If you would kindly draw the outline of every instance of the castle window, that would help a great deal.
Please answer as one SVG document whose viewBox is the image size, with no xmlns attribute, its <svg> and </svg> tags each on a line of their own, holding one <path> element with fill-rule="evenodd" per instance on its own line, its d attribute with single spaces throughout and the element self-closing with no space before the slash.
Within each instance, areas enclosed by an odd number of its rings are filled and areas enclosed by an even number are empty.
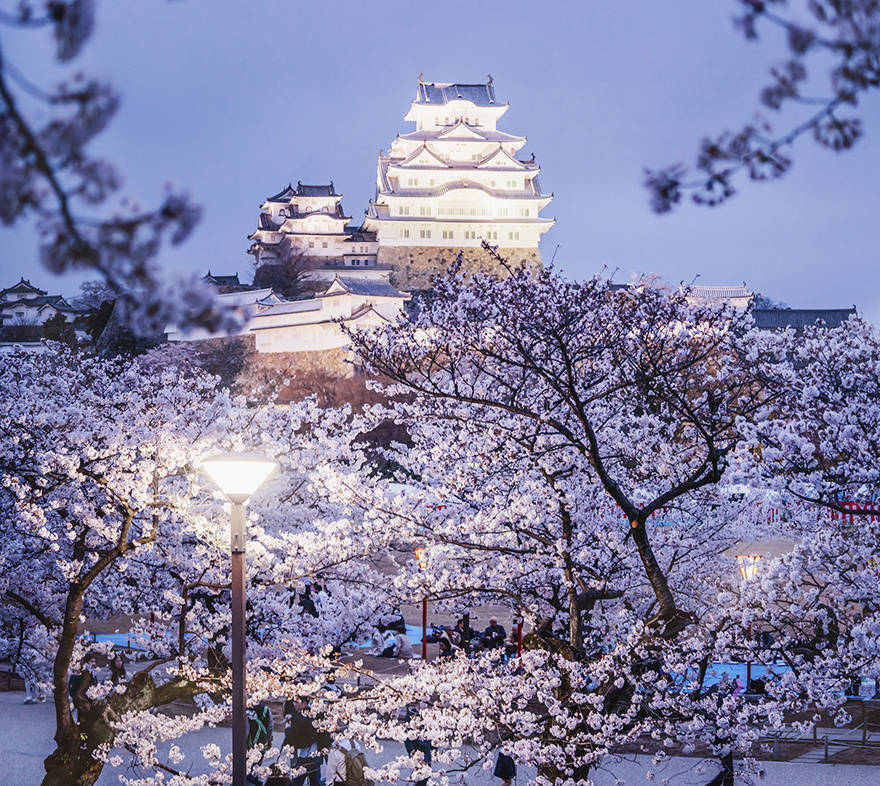
<svg viewBox="0 0 880 786">
<path fill-rule="evenodd" d="M 486 233 L 486 239 L 489 240 L 497 240 L 497 231 L 490 231 Z"/>
<path fill-rule="evenodd" d="M 506 183 L 506 187 L 509 188 L 517 188 L 517 181 L 515 180 L 507 180 Z"/>
<path fill-rule="evenodd" d="M 501 217 L 507 217 L 509 213 L 509 209 L 507 208 L 499 208 L 498 211 L 498 216 Z"/>
<path fill-rule="evenodd" d="M 309 241 L 309 248 L 314 248 L 314 241 Z"/>
<path fill-rule="evenodd" d="M 328 247 L 328 243 L 327 241 L 323 241 L 322 244 L 322 248 L 326 248 Z"/>
<path fill-rule="evenodd" d="M 495 180 L 490 180 L 489 183 L 490 187 L 494 188 L 496 183 L 495 184 Z"/>
<path fill-rule="evenodd" d="M 398 209 L 398 213 L 401 215 L 409 215 L 410 211 L 409 206 L 400 206 Z"/>
<path fill-rule="evenodd" d="M 528 208 L 521 208 L 520 211 L 520 216 L 525 217 L 529 217 L 530 215 L 530 209 Z"/>
<path fill-rule="evenodd" d="M 513 232 L 509 232 L 508 235 L 508 239 L 511 240 L 519 240 L 519 234 L 518 230 Z"/>
<path fill-rule="evenodd" d="M 416 178 L 408 178 L 408 185 L 411 186 L 417 186 L 418 184 L 418 179 Z"/>
<path fill-rule="evenodd" d="M 453 239 L 454 235 L 452 230 L 444 230 L 443 229 L 442 234 L 443 239 Z"/>
<path fill-rule="evenodd" d="M 435 184 L 435 179 L 431 178 L 429 181 L 429 185 L 431 186 L 434 186 Z"/>
<path fill-rule="evenodd" d="M 431 214 L 431 208 L 429 207 L 420 207 L 420 215 L 425 216 L 430 216 Z"/>
<path fill-rule="evenodd" d="M 401 236 L 405 238 L 409 238 L 410 237 L 410 233 L 409 229 L 403 229 L 401 232 Z"/>
<path fill-rule="evenodd" d="M 430 239 L 431 237 L 431 230 L 429 229 L 421 229 L 420 232 L 420 238 L 425 239 Z"/>
</svg>

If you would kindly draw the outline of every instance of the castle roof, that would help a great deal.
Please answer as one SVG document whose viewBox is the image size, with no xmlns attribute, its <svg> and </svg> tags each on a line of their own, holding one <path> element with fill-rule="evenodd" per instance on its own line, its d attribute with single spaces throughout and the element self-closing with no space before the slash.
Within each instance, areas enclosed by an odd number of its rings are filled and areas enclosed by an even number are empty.
<svg viewBox="0 0 880 786">
<path fill-rule="evenodd" d="M 232 275 L 213 275 L 209 269 L 207 273 L 202 279 L 215 286 L 242 286 L 237 273 Z"/>
<path fill-rule="evenodd" d="M 711 299 L 750 298 L 753 294 L 744 283 L 743 285 L 694 285 L 689 288 L 688 294 L 694 297 Z"/>
<path fill-rule="evenodd" d="M 79 313 L 88 309 L 79 309 L 72 306 L 60 295 L 41 295 L 36 297 L 24 298 L 14 301 L 0 302 L 0 309 L 18 306 L 25 306 L 39 308 L 48 305 L 59 311 L 74 313 Z"/>
<path fill-rule="evenodd" d="M 448 83 L 438 82 L 423 82 L 420 78 L 418 85 L 416 103 L 421 104 L 437 104 L 441 105 L 456 100 L 463 100 L 468 101 L 478 106 L 490 106 L 496 104 L 494 88 L 491 82 L 480 84 Z"/>
<path fill-rule="evenodd" d="M 318 297 L 330 296 L 347 292 L 351 294 L 380 297 L 399 297 L 406 298 L 409 294 L 399 291 L 396 287 L 385 281 L 365 280 L 346 277 L 336 276 L 324 292 L 319 294 Z"/>
<path fill-rule="evenodd" d="M 45 296 L 47 292 L 36 287 L 27 280 L 22 277 L 19 282 L 10 287 L 0 290 L 0 297 L 1 297 L 7 294 L 28 294 L 40 296 Z"/>
<path fill-rule="evenodd" d="M 305 185 L 298 181 L 296 192 L 296 196 L 337 196 L 332 180 L 328 185 Z"/>
<path fill-rule="evenodd" d="M 326 185 L 304 185 L 299 180 L 296 188 L 290 184 L 276 194 L 267 198 L 265 202 L 277 202 L 281 201 L 286 202 L 296 196 L 340 196 L 335 191 L 334 185 L 332 181 Z"/>
<path fill-rule="evenodd" d="M 756 327 L 769 330 L 791 328 L 796 329 L 815 326 L 820 319 L 825 327 L 833 328 L 838 327 L 849 318 L 856 315 L 856 307 L 837 309 L 753 309 L 752 314 Z"/>
</svg>

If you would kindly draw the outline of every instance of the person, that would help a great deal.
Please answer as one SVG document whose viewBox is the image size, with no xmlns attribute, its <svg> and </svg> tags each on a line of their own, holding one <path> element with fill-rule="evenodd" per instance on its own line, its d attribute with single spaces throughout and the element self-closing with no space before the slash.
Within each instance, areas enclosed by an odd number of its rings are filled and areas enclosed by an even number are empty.
<svg viewBox="0 0 880 786">
<path fill-rule="evenodd" d="M 496 617 L 491 617 L 489 626 L 484 631 L 482 639 L 483 649 L 501 648 L 505 645 L 506 632 L 503 626 L 499 625 Z"/>
<path fill-rule="evenodd" d="M 247 729 L 246 745 L 249 750 L 261 745 L 264 750 L 271 747 L 273 734 L 273 720 L 270 706 L 264 702 L 260 702 L 247 710 Z"/>
<path fill-rule="evenodd" d="M 438 659 L 441 660 L 452 658 L 454 655 L 454 651 L 453 646 L 447 634 L 445 633 L 438 638 L 439 648 L 439 652 Z"/>
<path fill-rule="evenodd" d="M 121 652 L 115 652 L 114 655 L 109 664 L 111 681 L 115 684 L 120 684 L 126 680 L 125 662 Z"/>
<path fill-rule="evenodd" d="M 425 763 L 430 765 L 432 760 L 432 746 L 430 740 L 408 738 L 404 740 L 404 746 L 408 756 L 412 757 L 415 752 L 420 753 Z M 401 712 L 398 717 L 401 720 L 409 722 L 418 712 L 418 707 L 416 703 L 409 703 L 403 707 Z M 428 780 L 426 778 L 418 781 L 414 786 L 427 786 Z"/>
<path fill-rule="evenodd" d="M 385 630 L 383 641 L 383 647 L 382 651 L 378 653 L 378 657 L 384 657 L 393 658 L 397 653 L 397 648 L 398 644 L 397 639 L 398 634 L 392 629 Z"/>
<path fill-rule="evenodd" d="M 68 690 L 77 714 L 77 719 L 91 708 L 92 702 L 87 695 L 87 691 L 95 682 L 95 672 L 97 668 L 97 660 L 95 654 L 89 654 L 82 670 L 79 674 L 72 674 L 68 683 Z"/>
<path fill-rule="evenodd" d="M 31 677 L 24 677 L 25 695 L 24 704 L 34 704 L 40 701 L 44 701 L 44 697 L 37 681 Z"/>
<path fill-rule="evenodd" d="M 516 765 L 513 759 L 501 751 L 499 751 L 494 770 L 494 776 L 502 780 L 502 786 L 511 786 L 512 781 L 516 776 Z"/>
<path fill-rule="evenodd" d="M 316 582 L 312 586 L 312 595 L 314 604 L 319 614 L 323 609 L 324 605 L 328 599 L 328 594 L 321 585 Z"/>
<path fill-rule="evenodd" d="M 363 747 L 357 740 L 351 739 L 347 741 L 341 739 L 334 742 L 327 757 L 325 780 L 326 786 L 372 786 L 373 782 L 365 777 L 364 768 L 368 765 Z"/>
<path fill-rule="evenodd" d="M 319 616 L 314 600 L 312 596 L 311 585 L 306 585 L 305 590 L 299 597 L 299 604 L 303 611 L 316 618 Z"/>
<path fill-rule="evenodd" d="M 412 757 L 414 752 L 421 753 L 425 763 L 430 765 L 432 760 L 432 747 L 430 741 L 426 740 L 412 739 L 405 739 L 404 744 L 407 754 Z M 426 778 L 416 782 L 415 786 L 427 786 L 428 779 Z"/>
<path fill-rule="evenodd" d="M 395 644 L 396 650 L 395 654 L 397 658 L 406 659 L 413 657 L 413 652 L 412 643 L 406 633 L 397 632 L 395 639 Z"/>
<path fill-rule="evenodd" d="M 284 745 L 294 749 L 296 753 L 295 767 L 300 768 L 305 768 L 305 772 L 291 779 L 291 786 L 304 786 L 307 778 L 310 786 L 321 786 L 321 770 L 322 758 L 321 749 L 323 740 L 315 728 L 311 719 L 305 715 L 295 702 L 286 703 L 285 708 L 289 707 L 291 711 L 287 716 L 288 724 L 285 734 Z"/>
</svg>

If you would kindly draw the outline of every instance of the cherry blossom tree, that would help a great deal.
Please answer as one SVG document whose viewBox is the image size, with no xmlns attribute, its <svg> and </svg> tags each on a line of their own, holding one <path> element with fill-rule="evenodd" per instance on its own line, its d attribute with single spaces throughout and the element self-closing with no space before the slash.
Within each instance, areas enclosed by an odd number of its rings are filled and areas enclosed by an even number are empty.
<svg viewBox="0 0 880 786">
<path fill-rule="evenodd" d="M 417 492 L 383 499 L 384 489 L 341 481 L 336 493 L 358 496 L 378 527 L 392 522 L 400 540 L 429 547 L 431 570 L 419 571 L 413 560 L 401 578 L 414 590 L 464 607 L 489 601 L 506 603 L 533 623 L 525 654 L 511 669 L 492 654 L 437 663 L 376 687 L 364 704 L 373 714 L 360 716 L 349 702 L 327 707 L 343 723 L 360 723 L 366 737 L 430 739 L 446 771 L 484 766 L 492 750 L 501 746 L 522 762 L 537 765 L 539 784 L 587 782 L 591 769 L 621 745 L 652 741 L 658 761 L 673 750 L 702 751 L 722 760 L 724 783 L 733 783 L 733 755 L 749 757 L 762 733 L 779 728 L 791 710 L 836 711 L 854 673 L 876 672 L 878 618 L 867 601 L 876 586 L 874 524 L 842 545 L 826 514 L 807 503 L 791 506 L 785 523 L 768 523 L 765 511 L 729 483 L 751 477 L 760 493 L 767 462 L 756 461 L 751 426 L 791 415 L 778 380 L 798 372 L 785 339 L 751 331 L 749 313 L 698 302 L 687 293 L 641 283 L 619 289 L 600 277 L 574 284 L 550 271 L 514 271 L 504 282 L 477 275 L 468 283 L 453 270 L 417 317 L 369 334 L 350 332 L 352 346 L 372 369 L 392 380 L 403 399 L 385 413 L 405 424 L 413 443 L 394 457 Z M 743 584 L 734 565 L 735 545 L 770 536 L 792 538 L 792 551 L 763 569 L 760 582 Z M 744 699 L 729 680 L 713 678 L 714 664 L 748 659 L 768 666 L 761 695 Z M 423 778 L 425 766 L 402 758 L 383 771 L 392 782 L 407 763 Z M 399 721 L 401 705 L 419 708 Z M 759 642 L 750 628 L 768 632 Z"/>
<path fill-rule="evenodd" d="M 219 307 L 210 286 L 196 277 L 178 278 L 161 271 L 155 261 L 163 243 L 179 244 L 187 238 L 200 218 L 200 209 L 184 194 L 170 190 L 156 209 L 138 210 L 119 201 L 115 209 L 110 209 L 110 198 L 119 190 L 122 178 L 114 165 L 89 153 L 90 142 L 105 129 L 118 109 L 119 97 L 110 85 L 75 72 L 69 81 L 48 89 L 36 85 L 11 62 L 0 46 L 0 219 L 6 226 L 37 217 L 41 232 L 40 251 L 43 264 L 54 274 L 82 268 L 99 274 L 115 294 L 130 326 L 141 336 L 161 332 L 169 324 L 202 325 L 211 329 L 234 329 L 240 325 L 240 316 Z M 14 12 L 0 11 L 0 29 L 13 30 L 19 35 L 52 34 L 57 62 L 62 65 L 72 64 L 90 39 L 94 28 L 95 6 L 93 0 L 21 1 Z"/>
<path fill-rule="evenodd" d="M 787 57 L 771 69 L 769 82 L 759 91 L 762 110 L 787 114 L 788 127 L 782 132 L 775 131 L 767 115 L 760 112 L 742 128 L 703 139 L 695 164 L 697 174 L 691 177 L 681 164 L 646 172 L 645 184 L 650 191 L 652 208 L 659 214 L 673 210 L 687 193 L 697 205 L 716 206 L 736 194 L 735 178 L 744 174 L 754 181 L 770 181 L 782 176 L 792 167 L 791 147 L 798 138 L 809 133 L 819 146 L 838 152 L 850 149 L 863 134 L 862 121 L 855 112 L 860 102 L 880 86 L 880 7 L 875 0 L 810 0 L 806 3 L 790 3 L 786 0 L 734 0 L 739 11 L 734 23 L 747 40 L 757 40 L 760 31 L 780 30 L 786 39 Z M 811 78 L 818 70 L 824 78 Z"/>
<path fill-rule="evenodd" d="M 174 770 L 181 756 L 174 747 L 170 763 L 157 761 L 156 744 L 228 715 L 228 521 L 219 492 L 205 485 L 197 471 L 200 457 L 223 450 L 256 450 L 276 459 L 281 471 L 250 507 L 248 558 L 249 702 L 309 692 L 343 671 L 331 653 L 350 638 L 365 635 L 391 609 L 375 580 L 376 547 L 354 512 L 317 495 L 310 474 L 335 464 L 346 472 L 360 472 L 357 454 L 352 453 L 347 411 L 323 411 L 307 400 L 291 407 L 255 406 L 216 387 L 213 377 L 147 366 L 146 362 L 89 358 L 50 344 L 45 354 L 4 356 L 0 362 L 0 428 L 3 434 L 0 468 L 0 499 L 6 528 L 0 550 L 0 652 L 20 647 L 19 669 L 51 689 L 56 719 L 55 750 L 46 760 L 45 784 L 93 784 L 114 747 L 127 747 L 148 771 Z M 104 680 L 103 659 L 113 649 L 111 642 L 90 642 L 82 630 L 89 622 L 121 619 L 146 660 L 118 686 Z M 305 615 L 295 595 L 310 576 L 320 576 L 330 593 L 319 618 Z M 228 782 L 229 762 L 213 750 L 206 752 L 210 783 Z M 83 674 L 86 681 L 71 707 L 67 685 L 72 674 Z M 183 718 L 162 710 L 173 701 L 191 702 L 193 713 Z M 179 773 L 177 783 L 205 783 Z"/>
</svg>

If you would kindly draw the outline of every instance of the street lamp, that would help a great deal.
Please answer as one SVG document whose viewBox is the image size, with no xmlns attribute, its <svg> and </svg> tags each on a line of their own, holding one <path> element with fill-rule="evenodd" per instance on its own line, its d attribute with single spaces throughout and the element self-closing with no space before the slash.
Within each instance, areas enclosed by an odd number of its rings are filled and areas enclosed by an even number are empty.
<svg viewBox="0 0 880 786">
<path fill-rule="evenodd" d="M 246 770 L 245 663 L 246 654 L 245 639 L 245 571 L 245 503 L 276 468 L 276 463 L 261 457 L 244 454 L 227 454 L 208 458 L 201 463 L 202 468 L 231 502 L 230 535 L 231 546 L 232 646 L 232 728 L 233 786 L 245 786 Z"/>
<path fill-rule="evenodd" d="M 427 596 L 424 594 L 422 602 L 422 625 L 423 629 L 422 642 L 422 658 L 423 662 L 427 662 Z M 426 548 L 416 548 L 414 550 L 419 568 L 423 571 L 427 568 L 428 562 L 428 553 Z"/>
<path fill-rule="evenodd" d="M 744 581 L 750 581 L 756 576 L 759 561 L 763 555 L 749 554 L 742 554 L 736 556 L 740 573 Z M 751 687 L 751 661 L 749 652 L 749 658 L 747 661 L 747 670 L 746 691 L 748 692 Z M 747 630 L 747 638 L 750 643 L 751 640 L 751 623 L 749 623 Z"/>
</svg>

